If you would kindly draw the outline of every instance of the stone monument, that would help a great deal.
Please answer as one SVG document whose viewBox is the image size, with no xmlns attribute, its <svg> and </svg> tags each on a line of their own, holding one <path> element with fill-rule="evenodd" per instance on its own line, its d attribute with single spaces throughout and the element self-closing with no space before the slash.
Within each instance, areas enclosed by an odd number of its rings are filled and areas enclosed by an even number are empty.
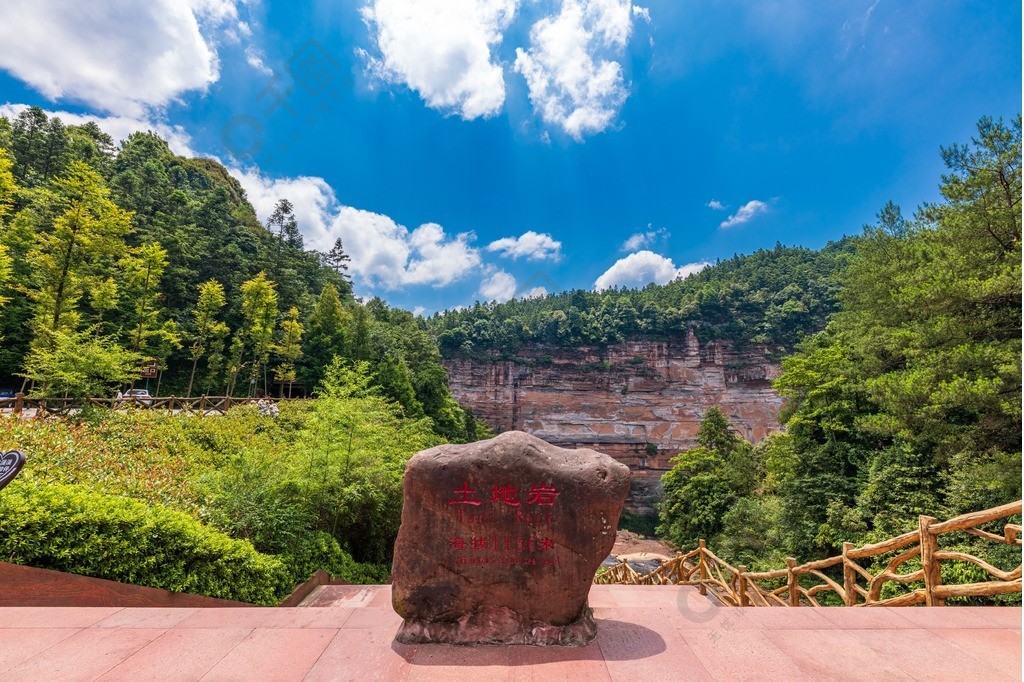
<svg viewBox="0 0 1024 682">
<path fill-rule="evenodd" d="M 523 432 L 511 431 L 490 440 L 464 445 L 443 445 L 416 454 L 406 466 L 402 520 L 395 547 L 393 570 L 393 607 L 406 620 L 396 638 L 404 643 L 582 645 L 594 638 L 596 627 L 587 600 L 594 574 L 614 544 L 619 516 L 630 486 L 629 467 L 590 449 L 561 449 Z"/>
</svg>

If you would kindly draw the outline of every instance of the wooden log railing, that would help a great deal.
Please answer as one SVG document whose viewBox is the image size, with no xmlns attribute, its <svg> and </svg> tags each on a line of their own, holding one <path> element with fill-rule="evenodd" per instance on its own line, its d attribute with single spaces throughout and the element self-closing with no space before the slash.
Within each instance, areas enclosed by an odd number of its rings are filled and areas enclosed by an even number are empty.
<svg viewBox="0 0 1024 682">
<path fill-rule="evenodd" d="M 101 406 L 116 410 L 131 409 L 158 409 L 201 414 L 226 413 L 228 409 L 239 405 L 254 404 L 261 400 L 265 403 L 279 403 L 289 400 L 303 400 L 302 398 L 213 396 L 181 397 L 176 396 L 146 397 L 129 396 L 120 398 L 102 398 L 96 397 L 78 398 L 27 397 L 18 392 L 14 397 L 0 399 L 0 411 L 9 410 L 15 414 L 34 409 L 40 414 L 51 413 L 60 414 L 89 405 Z"/>
<path fill-rule="evenodd" d="M 844 543 L 842 554 L 798 565 L 795 558 L 786 558 L 785 567 L 770 571 L 751 572 L 744 566 L 733 566 L 716 555 L 700 540 L 696 549 L 680 554 L 647 574 L 639 574 L 625 562 L 611 567 L 595 576 L 594 582 L 600 584 L 665 585 L 695 585 L 703 595 L 709 593 L 727 606 L 821 606 L 827 594 L 829 603 L 848 606 L 906 606 L 918 604 L 941 606 L 950 598 L 991 596 L 1022 592 L 1022 567 L 1004 570 L 966 552 L 940 548 L 939 537 L 954 533 L 961 533 L 1000 544 L 1021 547 L 1021 524 L 1004 523 L 1001 534 L 977 527 L 1021 514 L 1023 502 L 1017 501 L 985 510 L 966 514 L 941 522 L 930 516 L 920 515 L 917 529 L 879 542 L 857 547 L 852 543 Z M 989 579 L 969 584 L 942 584 L 941 564 L 954 561 L 973 565 L 985 573 Z M 896 594 L 882 596 L 887 585 L 894 585 Z M 911 560 L 921 568 L 901 570 Z"/>
</svg>

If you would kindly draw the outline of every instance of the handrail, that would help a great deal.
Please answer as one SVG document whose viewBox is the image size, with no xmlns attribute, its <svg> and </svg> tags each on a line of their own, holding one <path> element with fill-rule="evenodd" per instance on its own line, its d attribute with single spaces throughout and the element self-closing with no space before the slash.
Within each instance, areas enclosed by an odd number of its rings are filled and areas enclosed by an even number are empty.
<svg viewBox="0 0 1024 682">
<path fill-rule="evenodd" d="M 647 585 L 662 584 L 695 585 L 703 595 L 709 591 L 722 603 L 729 606 L 821 606 L 818 595 L 831 592 L 846 606 L 894 606 L 920 604 L 941 605 L 950 597 L 987 596 L 1021 592 L 1022 566 L 1006 571 L 965 552 L 939 549 L 938 539 L 941 535 L 960 532 L 1001 544 L 1022 547 L 1021 524 L 1005 523 L 1002 534 L 981 530 L 975 526 L 1021 514 L 1023 502 L 1017 501 L 989 509 L 965 514 L 940 522 L 929 516 L 919 516 L 917 530 L 856 548 L 852 543 L 844 543 L 842 554 L 798 565 L 795 558 L 786 558 L 786 568 L 750 573 L 745 566 L 733 566 L 716 555 L 700 540 L 697 548 L 667 561 L 649 573 L 640 575 L 624 561 L 595 576 L 594 583 Z M 942 585 L 940 563 L 949 561 L 967 562 L 994 579 L 968 584 Z M 857 562 L 861 559 L 880 557 L 901 550 L 874 573 Z M 916 583 L 923 584 L 897 596 L 882 597 L 883 586 L 890 583 L 902 586 Z M 899 572 L 902 564 L 920 557 L 921 568 L 908 572 Z M 842 581 L 827 575 L 824 571 L 842 566 Z"/>
<path fill-rule="evenodd" d="M 35 409 L 39 412 L 55 412 L 59 413 L 88 404 L 108 407 L 112 409 L 168 409 L 172 411 L 206 414 L 214 412 L 224 413 L 233 406 L 258 403 L 261 399 L 264 403 L 281 403 L 286 401 L 307 400 L 307 398 L 253 397 L 216 396 L 205 395 L 192 397 L 168 396 L 153 396 L 147 397 L 127 396 L 119 398 L 94 397 L 76 398 L 28 397 L 20 392 L 9 398 L 0 398 L 0 410 L 9 409 L 15 414 L 19 414 L 28 409 Z"/>
</svg>

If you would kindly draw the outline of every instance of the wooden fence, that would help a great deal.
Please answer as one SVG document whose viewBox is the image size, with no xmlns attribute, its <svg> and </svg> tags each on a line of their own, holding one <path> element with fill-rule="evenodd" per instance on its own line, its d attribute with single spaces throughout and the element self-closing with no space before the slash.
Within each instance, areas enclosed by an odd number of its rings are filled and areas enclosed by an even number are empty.
<svg viewBox="0 0 1024 682">
<path fill-rule="evenodd" d="M 287 400 L 300 400 L 300 398 L 287 398 L 269 397 L 259 398 L 223 396 L 203 396 L 187 398 L 174 396 L 164 397 L 80 398 L 32 398 L 19 393 L 11 398 L 0 398 L 0 410 L 9 409 L 15 414 L 21 414 L 24 410 L 35 409 L 41 413 L 63 414 L 86 405 L 95 405 L 115 409 L 163 409 L 177 411 L 193 412 L 199 414 L 224 413 L 233 406 L 257 403 L 260 399 L 267 403 L 277 403 Z"/>
<path fill-rule="evenodd" d="M 833 602 L 847 606 L 906 606 L 918 604 L 941 606 L 950 597 L 990 596 L 1022 592 L 1022 567 L 1004 571 L 975 556 L 963 552 L 941 549 L 938 537 L 956 532 L 1003 544 L 1020 547 L 1022 530 L 1020 524 L 1004 523 L 1001 534 L 983 530 L 979 526 L 1021 514 L 1022 502 L 1018 501 L 986 510 L 966 514 L 941 522 L 930 516 L 920 516 L 918 529 L 877 543 L 856 547 L 851 543 L 844 543 L 841 555 L 798 565 L 794 558 L 786 558 L 786 568 L 764 572 L 749 572 L 745 566 L 732 566 L 714 554 L 701 539 L 696 549 L 679 555 L 649 573 L 640 575 L 624 562 L 596 575 L 594 583 L 646 585 L 679 584 L 697 586 L 701 594 L 710 593 L 727 606 L 820 606 L 822 594 L 834 593 Z M 965 562 L 980 568 L 992 579 L 968 584 L 943 584 L 940 566 L 949 561 Z M 883 589 L 888 582 L 908 587 L 895 596 L 882 597 Z M 920 568 L 901 573 L 900 566 L 919 558 Z M 872 559 L 874 572 L 860 563 Z"/>
</svg>

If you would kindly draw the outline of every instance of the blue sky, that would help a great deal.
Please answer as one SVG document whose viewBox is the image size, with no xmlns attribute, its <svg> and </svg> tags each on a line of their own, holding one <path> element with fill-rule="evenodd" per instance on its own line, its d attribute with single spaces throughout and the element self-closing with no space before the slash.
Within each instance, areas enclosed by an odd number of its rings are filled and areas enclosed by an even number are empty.
<svg viewBox="0 0 1024 682">
<path fill-rule="evenodd" d="M 981 115 L 1013 117 L 1021 110 L 1021 5 L 1013 2 L 706 2 L 602 0 L 383 0 L 295 4 L 235 0 L 115 0 L 100 7 L 72 6 L 58 0 L 9 0 L 0 12 L 0 111 L 10 114 L 27 104 L 61 112 L 70 122 L 93 116 L 118 138 L 137 128 L 154 129 L 171 138 L 176 150 L 217 157 L 242 181 L 261 216 L 282 196 L 295 203 L 308 245 L 326 248 L 340 236 L 352 254 L 357 292 L 426 311 L 553 290 L 662 282 L 731 255 L 781 243 L 814 246 L 860 230 L 889 198 L 909 209 L 935 198 L 942 167 L 938 146 L 967 140 Z"/>
</svg>

